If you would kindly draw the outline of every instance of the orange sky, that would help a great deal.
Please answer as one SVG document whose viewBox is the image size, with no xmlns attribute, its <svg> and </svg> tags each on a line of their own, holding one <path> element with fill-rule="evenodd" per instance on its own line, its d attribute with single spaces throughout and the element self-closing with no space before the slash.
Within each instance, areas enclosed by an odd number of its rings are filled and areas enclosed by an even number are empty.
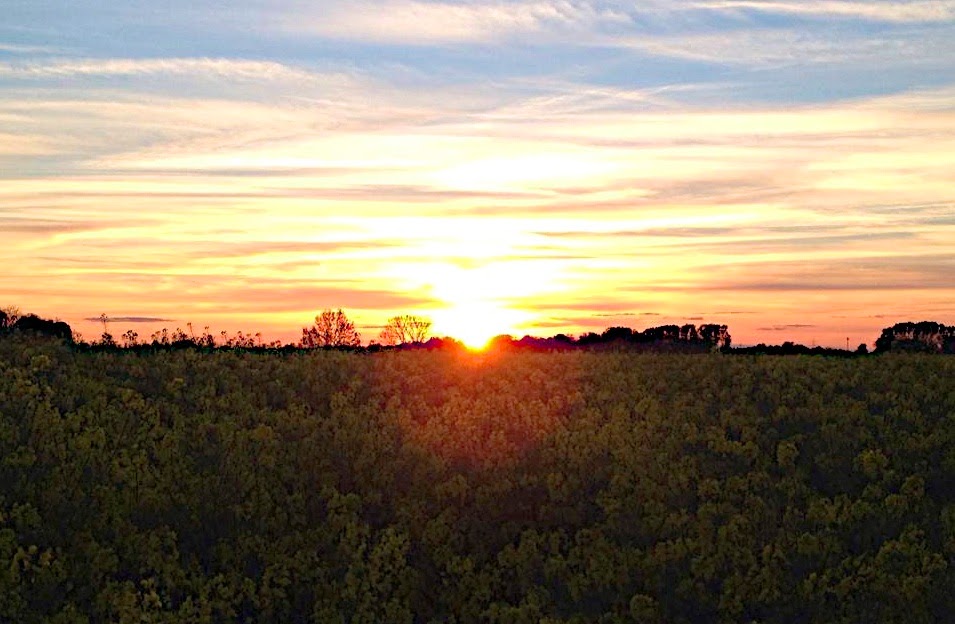
<svg viewBox="0 0 955 624">
<path fill-rule="evenodd" d="M 261 331 L 267 339 L 292 340 L 322 308 L 344 308 L 368 341 L 392 315 L 410 313 L 434 319 L 434 333 L 478 340 L 497 334 L 575 334 L 621 324 L 639 328 L 673 322 L 727 323 L 737 344 L 791 340 L 834 346 L 874 341 L 882 327 L 904 319 L 955 322 L 955 90 L 951 56 L 917 47 L 952 27 L 947 14 L 879 2 L 862 11 L 856 3 L 696 3 L 712 20 L 681 39 L 662 32 L 627 40 L 625 14 L 527 4 L 399 3 L 418 17 L 404 21 L 339 5 L 336 19 L 303 35 L 286 23 L 258 34 L 225 24 L 217 39 L 188 39 L 187 24 L 153 23 L 155 39 L 125 40 L 126 55 L 67 23 L 49 26 L 73 46 L 56 47 L 54 36 L 14 42 L 15 28 L 0 29 L 0 290 L 0 304 L 66 320 L 90 339 L 102 328 L 84 319 L 109 314 L 114 335 L 133 328 L 144 336 L 163 326 Z M 766 49 L 758 12 L 774 10 L 786 15 L 788 35 Z M 812 11 L 831 11 L 841 26 L 810 46 Z M 908 36 L 902 54 L 883 56 L 879 41 Z M 757 17 L 728 31 L 721 19 L 744 11 Z M 570 46 L 559 38 L 572 27 L 593 37 Z M 851 20 L 879 25 L 881 40 Z M 41 19 L 22 8 L 21 27 Z"/>
</svg>

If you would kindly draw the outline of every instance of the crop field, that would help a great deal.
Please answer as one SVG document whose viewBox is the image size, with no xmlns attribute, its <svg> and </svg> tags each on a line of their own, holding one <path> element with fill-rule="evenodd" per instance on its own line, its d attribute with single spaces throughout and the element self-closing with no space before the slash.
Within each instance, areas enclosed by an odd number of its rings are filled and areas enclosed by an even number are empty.
<svg viewBox="0 0 955 624">
<path fill-rule="evenodd" d="M 323 351 L 295 354 L 186 350 L 81 352 L 52 341 L 15 337 L 0 342 L 0 622 L 131 622 L 636 622 L 659 623 L 734 622 L 920 623 L 952 621 L 955 601 L 955 357 L 912 354 L 840 358 L 598 352 L 472 354 L 422 350 L 363 354 Z"/>
</svg>

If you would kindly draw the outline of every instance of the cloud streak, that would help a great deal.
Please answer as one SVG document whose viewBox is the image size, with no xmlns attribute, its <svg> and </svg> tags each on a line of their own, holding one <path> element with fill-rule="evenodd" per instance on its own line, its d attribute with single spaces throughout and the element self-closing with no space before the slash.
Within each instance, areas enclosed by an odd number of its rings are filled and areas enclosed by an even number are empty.
<svg viewBox="0 0 955 624">
<path fill-rule="evenodd" d="M 947 22 L 955 18 L 955 2 L 948 0 L 906 0 L 902 1 L 872 0 L 717 0 L 710 2 L 696 2 L 690 4 L 699 8 L 724 11 L 748 10 L 765 13 L 828 18 L 857 19 L 895 23 L 918 23 Z"/>
<path fill-rule="evenodd" d="M 157 317 L 139 316 L 107 316 L 107 322 L 114 323 L 150 323 L 175 322 L 173 319 Z M 101 317 L 87 317 L 83 320 L 90 322 L 102 322 Z"/>
<path fill-rule="evenodd" d="M 192 75 L 198 75 L 236 80 L 261 82 L 272 80 L 314 80 L 318 78 L 314 73 L 277 62 L 223 58 L 151 58 L 139 59 L 125 58 L 97 59 L 93 58 L 75 59 L 50 59 L 39 62 L 0 63 L 0 77 L 29 78 L 64 78 L 90 76 Z"/>
<path fill-rule="evenodd" d="M 509 2 L 422 2 L 414 0 L 387 0 L 375 3 L 364 1 L 333 4 L 312 20 L 282 21 L 283 28 L 295 31 L 303 31 L 333 38 L 418 46 L 448 43 L 472 43 L 505 40 L 529 34 L 539 34 L 549 31 L 582 32 L 600 23 L 625 23 L 629 21 L 625 13 L 582 2 L 551 2 L 540 0 Z"/>
</svg>

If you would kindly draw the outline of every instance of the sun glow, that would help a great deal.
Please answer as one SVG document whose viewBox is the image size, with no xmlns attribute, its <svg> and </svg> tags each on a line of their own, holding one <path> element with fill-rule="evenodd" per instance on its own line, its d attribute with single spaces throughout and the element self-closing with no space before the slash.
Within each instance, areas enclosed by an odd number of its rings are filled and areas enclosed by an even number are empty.
<svg viewBox="0 0 955 624">
<path fill-rule="evenodd" d="M 495 336 L 503 334 L 518 335 L 530 331 L 535 319 L 535 314 L 521 309 L 525 302 L 547 291 L 558 289 L 559 274 L 554 266 L 545 267 L 543 263 L 532 259 L 511 259 L 503 252 L 501 257 L 485 261 L 477 266 L 464 267 L 454 264 L 434 264 L 429 267 L 427 284 L 422 284 L 436 299 L 444 304 L 431 312 L 434 334 L 449 336 L 460 340 L 471 349 L 481 349 Z"/>
<path fill-rule="evenodd" d="M 435 311 L 434 316 L 435 333 L 448 335 L 459 340 L 472 350 L 480 350 L 486 347 L 490 339 L 498 335 L 512 333 L 528 320 L 529 315 L 520 311 L 501 307 L 492 302 L 482 301 L 463 302 L 441 310 Z"/>
</svg>

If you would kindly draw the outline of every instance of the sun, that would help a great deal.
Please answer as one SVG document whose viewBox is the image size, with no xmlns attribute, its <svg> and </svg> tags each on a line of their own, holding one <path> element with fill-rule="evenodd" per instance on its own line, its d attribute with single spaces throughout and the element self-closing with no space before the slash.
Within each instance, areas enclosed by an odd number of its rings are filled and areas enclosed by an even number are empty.
<svg viewBox="0 0 955 624">
<path fill-rule="evenodd" d="M 416 256 L 423 259 L 391 264 L 384 275 L 389 281 L 400 284 L 405 291 L 419 293 L 434 303 L 416 310 L 432 320 L 431 335 L 455 338 L 474 350 L 483 349 L 493 337 L 504 334 L 518 337 L 533 331 L 540 319 L 539 302 L 543 297 L 552 296 L 566 289 L 562 279 L 566 264 L 547 257 L 535 257 L 534 237 L 527 240 L 519 224 L 469 220 L 456 220 L 452 229 L 434 232 L 415 249 Z"/>
<path fill-rule="evenodd" d="M 434 327 L 436 331 L 458 339 L 471 350 L 483 350 L 492 338 L 499 335 L 512 333 L 526 321 L 527 314 L 517 310 L 508 309 L 488 301 L 471 301 L 458 303 L 446 308 L 434 312 Z"/>
</svg>

